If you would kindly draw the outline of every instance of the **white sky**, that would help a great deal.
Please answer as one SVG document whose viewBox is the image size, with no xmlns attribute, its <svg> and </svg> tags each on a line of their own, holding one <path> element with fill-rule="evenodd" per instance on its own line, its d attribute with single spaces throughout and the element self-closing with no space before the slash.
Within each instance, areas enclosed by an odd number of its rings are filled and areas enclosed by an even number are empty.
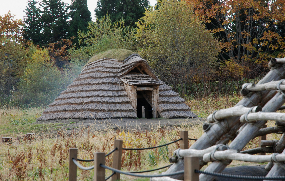
<svg viewBox="0 0 285 181">
<path fill-rule="evenodd" d="M 4 16 L 3 15 L 8 13 L 9 9 L 10 10 L 12 15 L 15 15 L 15 19 L 23 19 L 24 14 L 25 15 L 24 11 L 27 5 L 28 0 L 0 0 L 0 16 Z M 93 20 L 95 19 L 95 15 L 94 11 L 96 7 L 97 3 L 97 0 L 87 0 L 87 2 L 88 8 L 91 13 L 91 16 Z M 154 6 L 156 4 L 157 0 L 149 0 L 150 4 L 150 5 Z M 71 0 L 62 0 L 66 3 L 70 4 L 71 2 Z M 42 0 L 37 0 L 40 1 Z"/>
</svg>

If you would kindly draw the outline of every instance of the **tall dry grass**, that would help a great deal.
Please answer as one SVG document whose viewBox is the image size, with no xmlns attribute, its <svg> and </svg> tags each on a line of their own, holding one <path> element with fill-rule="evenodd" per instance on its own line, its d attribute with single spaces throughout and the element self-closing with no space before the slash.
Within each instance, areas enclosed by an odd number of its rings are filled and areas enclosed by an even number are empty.
<svg viewBox="0 0 285 181">
<path fill-rule="evenodd" d="M 160 129 L 162 128 L 156 128 L 151 131 L 137 132 L 115 130 L 101 131 L 94 131 L 91 127 L 70 133 L 64 131 L 60 131 L 55 135 L 46 135 L 36 136 L 33 140 L 28 140 L 23 138 L 15 140 L 11 143 L 1 144 L 0 157 L 0 180 L 67 180 L 68 176 L 68 160 L 69 148 L 78 148 L 78 158 L 85 159 L 92 159 L 94 152 L 103 152 L 107 153 L 114 149 L 114 139 L 119 139 L 123 140 L 123 148 L 139 148 L 155 146 L 167 143 L 179 139 L 180 130 L 189 130 L 189 137 L 196 138 L 200 137 L 202 133 L 200 124 L 193 126 L 187 125 L 180 127 Z M 153 150 L 131 151 L 123 151 L 122 160 L 122 170 L 133 171 L 143 170 L 160 167 L 169 164 L 168 159 L 172 155 L 173 151 L 179 148 L 179 142 L 171 145 Z M 78 168 L 78 180 L 91 180 L 93 176 L 93 171 L 83 171 Z M 112 155 L 106 158 L 106 165 L 111 167 L 112 159 Z M 86 166 L 90 166 L 90 163 L 81 163 Z"/>
</svg>

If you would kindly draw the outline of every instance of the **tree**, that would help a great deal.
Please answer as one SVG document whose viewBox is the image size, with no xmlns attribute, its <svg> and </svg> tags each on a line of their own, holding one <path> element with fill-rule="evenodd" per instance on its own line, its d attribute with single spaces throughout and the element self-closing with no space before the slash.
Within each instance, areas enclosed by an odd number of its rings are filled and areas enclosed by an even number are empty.
<svg viewBox="0 0 285 181">
<path fill-rule="evenodd" d="M 67 21 L 69 17 L 68 16 L 68 7 L 60 0 L 43 0 L 41 4 L 41 8 L 43 9 L 41 20 L 42 24 L 43 24 L 42 31 L 43 38 L 41 42 L 39 43 L 42 45 L 48 45 L 48 43 L 52 43 L 68 37 L 68 25 Z"/>
<path fill-rule="evenodd" d="M 47 105 L 57 97 L 60 91 L 64 90 L 71 80 L 67 74 L 66 75 L 64 71 L 60 71 L 54 64 L 54 62 L 50 60 L 50 57 L 47 49 L 37 48 L 33 45 L 29 47 L 29 59 L 27 60 L 23 75 L 20 77 L 19 86 L 18 85 L 19 90 L 14 94 L 17 102 L 22 106 L 26 105 L 35 106 L 43 106 Z"/>
<path fill-rule="evenodd" d="M 17 89 L 16 84 L 19 80 L 19 76 L 23 73 L 23 68 L 25 64 L 26 56 L 26 52 L 23 46 L 23 40 L 21 28 L 23 24 L 21 20 L 15 20 L 13 15 L 9 12 L 3 16 L 0 16 L 0 97 L 1 103 L 5 102 L 10 99 L 11 93 Z"/>
<path fill-rule="evenodd" d="M 78 32 L 78 40 L 80 48 L 78 49 L 73 48 L 69 51 L 71 55 L 71 59 L 74 61 L 81 61 L 84 65 L 88 59 L 98 53 L 111 49 L 115 49 L 119 48 L 128 49 L 132 50 L 135 49 L 135 38 L 132 31 L 124 26 L 124 22 L 121 21 L 113 24 L 109 16 L 107 16 L 100 19 L 95 22 L 89 22 L 88 28 L 88 32 Z"/>
<path fill-rule="evenodd" d="M 219 42 L 213 38 L 212 34 L 210 34 L 196 17 L 190 7 L 188 7 L 184 1 L 180 2 L 175 0 L 162 0 L 157 10 L 147 10 L 145 16 L 141 18 L 137 24 L 138 28 L 137 33 L 137 39 L 139 43 L 140 54 L 146 59 L 162 80 L 173 86 L 177 90 L 185 93 L 187 85 L 197 82 L 209 80 L 211 73 L 214 73 L 214 67 L 217 55 L 219 51 Z"/>
<path fill-rule="evenodd" d="M 121 20 L 122 19 L 124 19 L 126 27 L 127 26 L 135 26 L 135 22 L 144 15 L 145 9 L 148 8 L 149 4 L 148 0 L 100 0 L 97 2 L 97 6 L 95 10 L 96 18 L 99 19 L 107 15 L 110 16 L 111 21 L 113 22 L 117 22 Z"/>
<path fill-rule="evenodd" d="M 26 15 L 24 19 L 24 23 L 25 23 L 23 30 L 23 37 L 27 40 L 32 41 L 36 44 L 37 44 L 42 41 L 40 40 L 43 38 L 41 32 L 42 28 L 41 15 L 41 11 L 39 7 L 38 6 L 38 2 L 34 0 L 29 0 L 28 3 L 28 4 L 25 10 Z"/>
<path fill-rule="evenodd" d="M 87 6 L 87 0 L 75 0 L 70 7 L 70 16 L 71 18 L 69 30 L 69 37 L 73 37 L 71 36 L 77 37 L 78 30 L 85 32 L 87 31 L 88 22 L 92 21 L 91 20 L 91 14 Z"/>
<path fill-rule="evenodd" d="M 285 18 L 281 15 L 285 8 L 285 1 L 283 0 L 272 1 L 262 0 L 248 0 L 232 1 L 228 0 L 224 1 L 202 0 L 193 1 L 188 0 L 187 3 L 195 5 L 195 13 L 202 21 L 208 25 L 207 28 L 217 36 L 218 36 L 222 46 L 222 51 L 220 55 L 221 65 L 221 76 L 229 75 L 225 78 L 234 78 L 239 79 L 243 77 L 249 78 L 253 78 L 260 75 L 265 71 L 267 64 L 267 58 L 274 57 L 284 57 L 285 53 L 284 50 L 285 46 L 284 41 L 284 26 Z"/>
<path fill-rule="evenodd" d="M 24 20 L 25 25 L 24 28 L 24 38 L 33 42 L 34 44 L 42 46 L 46 46 L 50 43 L 56 42 L 68 37 L 68 9 L 67 5 L 60 0 L 44 0 L 39 3 L 34 0 L 29 0 L 25 12 L 26 12 L 26 16 Z"/>
</svg>

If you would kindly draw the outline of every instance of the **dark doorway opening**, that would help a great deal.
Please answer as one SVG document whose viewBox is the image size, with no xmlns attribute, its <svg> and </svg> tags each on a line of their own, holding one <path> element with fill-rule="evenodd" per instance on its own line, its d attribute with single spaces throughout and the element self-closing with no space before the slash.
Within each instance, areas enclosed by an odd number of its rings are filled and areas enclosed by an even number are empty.
<svg viewBox="0 0 285 181">
<path fill-rule="evenodd" d="M 144 106 L 145 110 L 145 118 L 149 118 L 147 119 L 153 118 L 152 109 L 151 104 L 150 106 L 151 100 L 147 101 L 144 95 L 146 95 L 146 93 L 147 91 L 137 91 L 137 116 L 138 118 L 142 118 L 142 106 Z M 148 91 L 149 92 L 151 93 L 151 91 Z"/>
</svg>

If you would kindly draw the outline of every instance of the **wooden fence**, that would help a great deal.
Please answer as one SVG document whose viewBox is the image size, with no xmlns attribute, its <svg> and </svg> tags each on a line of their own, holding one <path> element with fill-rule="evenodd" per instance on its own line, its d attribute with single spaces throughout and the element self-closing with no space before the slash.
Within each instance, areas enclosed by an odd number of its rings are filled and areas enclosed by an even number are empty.
<svg viewBox="0 0 285 181">
<path fill-rule="evenodd" d="M 90 160 L 85 160 L 79 159 L 77 158 L 78 150 L 77 148 L 70 148 L 69 161 L 69 181 L 76 181 L 77 179 L 77 168 L 80 167 L 81 169 L 88 170 L 94 169 L 94 180 L 99 181 L 107 180 L 107 179 L 111 178 L 112 181 L 115 181 L 120 179 L 120 174 L 118 171 L 121 170 L 121 166 L 122 150 L 137 150 L 152 149 L 162 147 L 174 143 L 178 141 L 180 142 L 180 149 L 188 149 L 189 145 L 188 131 L 181 131 L 180 134 L 180 139 L 166 144 L 154 147 L 146 148 L 122 148 L 123 142 L 122 140 L 115 140 L 114 144 L 114 148 L 111 152 L 106 155 L 104 154 L 106 153 L 98 152 L 94 153 L 94 159 Z M 106 156 L 110 156 L 108 155 L 113 154 L 113 159 L 112 168 L 118 170 L 116 171 L 118 172 L 113 172 L 113 174 L 106 179 L 105 176 L 105 168 L 101 167 L 101 165 L 105 165 L 105 160 Z M 90 167 L 84 167 L 80 166 L 77 161 L 94 161 L 94 166 Z M 192 165 L 188 165 L 189 168 L 192 168 Z M 192 140 L 197 140 L 195 139 L 189 139 Z M 187 173 L 185 174 L 189 174 L 191 173 Z M 199 166 L 199 161 L 198 164 Z"/>
</svg>

